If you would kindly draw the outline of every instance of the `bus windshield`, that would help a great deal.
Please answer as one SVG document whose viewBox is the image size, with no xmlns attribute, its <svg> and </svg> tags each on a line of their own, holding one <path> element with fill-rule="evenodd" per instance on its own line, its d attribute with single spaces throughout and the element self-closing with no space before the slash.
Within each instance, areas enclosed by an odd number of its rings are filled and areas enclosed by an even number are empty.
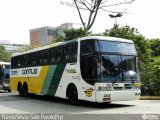
<svg viewBox="0 0 160 120">
<path fill-rule="evenodd" d="M 118 42 L 112 41 L 108 41 L 101 40 L 97 41 L 97 46 L 96 44 L 97 48 L 97 51 L 102 52 L 114 52 L 123 54 L 132 55 L 136 55 L 137 53 L 135 49 L 135 47 L 133 43 Z"/>
<path fill-rule="evenodd" d="M 121 81 L 122 83 L 122 81 L 127 82 L 134 82 L 139 81 L 139 70 L 138 63 L 137 65 L 138 60 L 136 56 L 117 55 L 102 55 L 101 57 L 101 61 L 99 69 L 100 72 L 98 73 L 100 77 L 100 81 L 113 82 Z"/>
</svg>

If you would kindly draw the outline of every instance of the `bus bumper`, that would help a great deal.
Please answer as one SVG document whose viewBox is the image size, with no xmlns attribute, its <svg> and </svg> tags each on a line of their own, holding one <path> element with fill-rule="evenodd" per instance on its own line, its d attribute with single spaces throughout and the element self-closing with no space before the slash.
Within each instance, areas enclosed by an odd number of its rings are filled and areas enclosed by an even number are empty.
<svg viewBox="0 0 160 120">
<path fill-rule="evenodd" d="M 139 90 L 133 90 L 127 91 L 123 90 L 125 91 L 96 91 L 96 102 L 102 103 L 105 102 L 121 101 L 138 100 L 140 99 L 141 91 Z"/>
</svg>

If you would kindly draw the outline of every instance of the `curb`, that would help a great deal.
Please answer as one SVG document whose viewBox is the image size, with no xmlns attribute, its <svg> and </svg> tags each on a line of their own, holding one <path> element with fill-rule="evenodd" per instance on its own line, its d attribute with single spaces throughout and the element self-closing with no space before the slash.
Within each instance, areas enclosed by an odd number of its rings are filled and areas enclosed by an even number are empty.
<svg viewBox="0 0 160 120">
<path fill-rule="evenodd" d="M 141 95 L 140 100 L 160 100 L 160 97 L 158 96 L 142 96 Z"/>
</svg>

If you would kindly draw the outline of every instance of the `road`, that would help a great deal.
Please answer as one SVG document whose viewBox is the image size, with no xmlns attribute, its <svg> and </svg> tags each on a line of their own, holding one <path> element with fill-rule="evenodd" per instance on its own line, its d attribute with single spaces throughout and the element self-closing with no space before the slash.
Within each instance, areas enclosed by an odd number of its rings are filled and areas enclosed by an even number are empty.
<svg viewBox="0 0 160 120">
<path fill-rule="evenodd" d="M 106 114 L 109 116 L 113 116 L 113 114 L 120 114 L 117 118 L 118 120 L 120 117 L 124 117 L 124 115 L 128 115 L 133 114 L 131 115 L 137 114 L 141 116 L 143 115 L 141 114 L 152 114 L 150 115 L 156 114 L 160 114 L 160 101 L 156 100 L 146 100 L 126 101 L 113 102 L 110 104 L 102 104 L 87 102 L 81 101 L 79 105 L 77 106 L 73 106 L 69 104 L 68 104 L 66 100 L 52 97 L 42 96 L 32 96 L 27 98 L 21 97 L 18 96 L 18 93 L 7 93 L 1 92 L 0 95 L 0 114 L 4 114 L 9 113 L 14 114 L 18 113 L 27 114 L 40 114 L 38 113 L 45 114 L 65 114 L 67 119 L 71 117 L 67 115 L 72 114 L 73 120 L 75 116 L 77 119 L 77 114 L 86 118 L 89 120 L 88 115 L 90 116 L 94 116 L 94 118 L 98 117 L 99 119 L 101 118 L 102 120 L 105 119 Z M 133 118 L 131 116 L 130 120 Z M 74 114 L 76 114 L 76 116 L 73 115 Z M 116 118 L 115 119 L 112 120 L 116 120 Z"/>
</svg>

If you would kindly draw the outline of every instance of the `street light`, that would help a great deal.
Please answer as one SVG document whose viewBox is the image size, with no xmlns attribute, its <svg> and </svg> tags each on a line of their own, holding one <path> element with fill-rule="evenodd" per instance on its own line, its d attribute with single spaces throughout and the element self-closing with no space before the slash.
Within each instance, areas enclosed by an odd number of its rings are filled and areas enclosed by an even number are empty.
<svg viewBox="0 0 160 120">
<path fill-rule="evenodd" d="M 115 18 L 115 23 L 116 26 L 117 24 L 117 19 L 116 18 L 118 17 L 122 17 L 123 16 L 122 13 L 117 13 L 116 15 L 110 14 L 109 13 L 109 17 L 114 18 Z"/>
</svg>

